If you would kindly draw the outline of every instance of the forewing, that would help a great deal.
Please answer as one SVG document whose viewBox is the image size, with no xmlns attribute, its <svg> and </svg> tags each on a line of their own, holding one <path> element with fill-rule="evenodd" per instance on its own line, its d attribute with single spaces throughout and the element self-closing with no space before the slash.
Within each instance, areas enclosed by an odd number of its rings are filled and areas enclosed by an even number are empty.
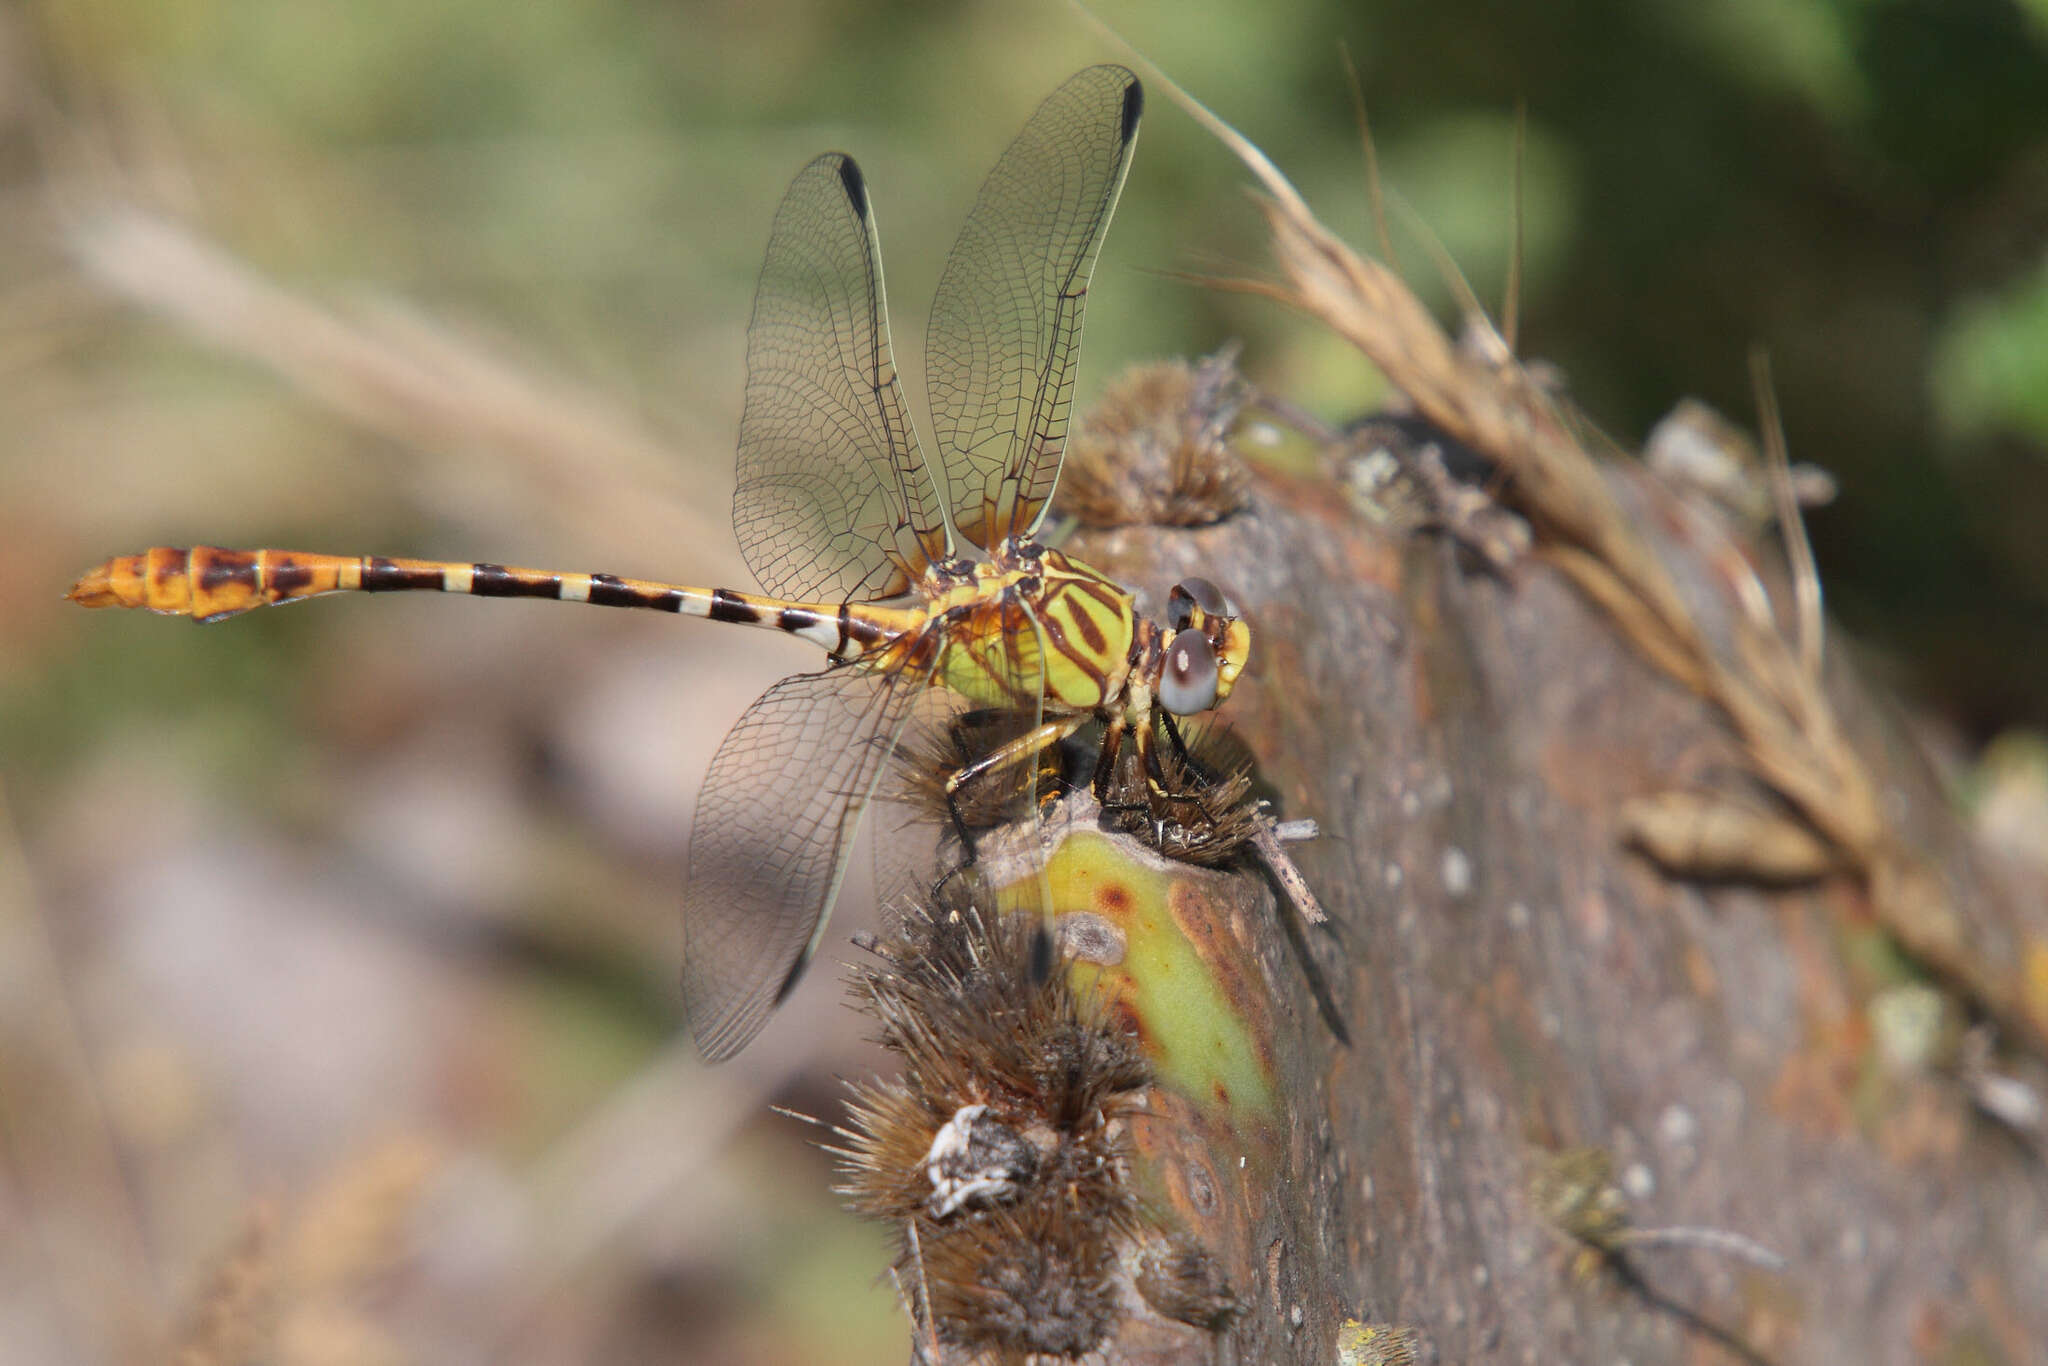
<svg viewBox="0 0 2048 1366">
<path fill-rule="evenodd" d="M 693 1035 L 707 1061 L 732 1057 L 754 1037 L 801 974 L 815 949 L 847 863 L 849 842 L 923 679 L 842 667 L 786 678 L 757 699 L 721 743 L 698 801 L 690 846 L 684 902 L 683 1002 Z"/>
<path fill-rule="evenodd" d="M 865 181 L 851 158 L 833 153 L 811 162 L 792 183 L 775 216 L 748 333 L 747 380 L 740 434 L 734 524 L 747 563 L 764 589 L 783 598 L 833 602 L 892 597 L 908 588 L 930 559 L 947 554 L 947 533 L 936 490 L 907 417 L 890 344 L 879 243 Z"/>
<path fill-rule="evenodd" d="M 1086 295 L 1098 253 L 1128 169 L 1143 101 L 1138 79 L 1122 67 L 1104 65 L 1078 72 L 1044 102 L 996 163 L 949 257 L 937 289 L 927 343 L 929 394 L 949 503 L 957 531 L 990 549 L 1008 535 L 1034 530 L 1053 489 L 1064 450 Z"/>
</svg>

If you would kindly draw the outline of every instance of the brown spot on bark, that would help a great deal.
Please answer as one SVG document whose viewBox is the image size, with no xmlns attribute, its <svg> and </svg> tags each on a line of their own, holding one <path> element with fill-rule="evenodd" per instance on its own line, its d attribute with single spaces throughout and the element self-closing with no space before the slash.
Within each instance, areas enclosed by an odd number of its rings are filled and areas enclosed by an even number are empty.
<svg viewBox="0 0 2048 1366">
<path fill-rule="evenodd" d="M 1215 1216 L 1218 1199 L 1213 1175 L 1207 1165 L 1198 1160 L 1190 1160 L 1185 1165 L 1182 1173 L 1184 1186 L 1190 1205 L 1200 1214 L 1206 1218 Z"/>
<path fill-rule="evenodd" d="M 1147 1045 L 1149 1033 L 1144 1027 L 1142 1019 L 1125 998 L 1120 996 L 1109 1004 L 1106 1010 L 1111 1028 L 1128 1034 L 1142 1051 Z"/>
<path fill-rule="evenodd" d="M 1217 1332 L 1245 1310 L 1214 1257 L 1200 1241 L 1183 1233 L 1154 1243 L 1144 1252 L 1135 1285 L 1146 1302 L 1166 1317 Z"/>
</svg>

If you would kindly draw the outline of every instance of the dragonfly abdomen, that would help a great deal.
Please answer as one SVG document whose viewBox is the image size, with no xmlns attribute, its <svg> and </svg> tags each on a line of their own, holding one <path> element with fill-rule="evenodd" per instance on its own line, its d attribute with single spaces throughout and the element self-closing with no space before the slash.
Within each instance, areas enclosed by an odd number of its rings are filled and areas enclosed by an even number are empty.
<svg viewBox="0 0 2048 1366">
<path fill-rule="evenodd" d="M 160 547 L 107 561 L 78 579 L 68 596 L 87 607 L 130 607 L 211 622 L 257 608 L 335 592 L 427 591 L 491 597 L 530 597 L 712 616 L 714 592 L 624 579 L 602 574 L 562 573 L 475 562 L 463 563 L 369 556 L 343 556 L 275 549 L 245 550 L 201 547 Z"/>
<path fill-rule="evenodd" d="M 212 622 L 258 608 L 331 593 L 421 591 L 488 597 L 522 597 L 654 610 L 779 630 L 804 638 L 839 656 L 858 654 L 901 625 L 870 611 L 825 605 L 792 603 L 729 590 L 675 585 L 599 573 L 561 572 L 485 563 L 338 555 L 272 549 L 246 550 L 200 547 L 161 547 L 108 560 L 80 577 L 68 596 L 86 607 L 128 607 Z"/>
</svg>

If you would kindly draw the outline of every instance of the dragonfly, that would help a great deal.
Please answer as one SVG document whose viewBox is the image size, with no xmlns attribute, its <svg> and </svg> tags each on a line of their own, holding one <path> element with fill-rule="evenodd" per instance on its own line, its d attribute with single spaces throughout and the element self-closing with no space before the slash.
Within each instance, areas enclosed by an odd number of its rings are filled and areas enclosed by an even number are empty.
<svg viewBox="0 0 2048 1366">
<path fill-rule="evenodd" d="M 940 274 L 928 331 L 927 380 L 937 459 L 928 458 L 909 417 L 891 346 L 877 229 L 866 178 L 848 155 L 824 154 L 798 173 L 775 214 L 747 335 L 747 377 L 738 444 L 734 531 L 761 593 L 493 564 L 212 547 L 161 547 L 109 560 L 80 577 L 69 596 L 87 607 L 136 607 L 208 622 L 325 593 L 411 591 L 548 599 L 660 611 L 788 632 L 826 650 L 826 667 L 784 678 L 748 707 L 717 750 L 697 800 L 683 892 L 685 1018 L 706 1061 L 729 1059 L 755 1037 L 811 961 L 847 867 L 853 834 L 921 696 L 949 696 L 955 705 L 1022 715 L 1009 738 L 947 778 L 947 789 L 1039 771 L 1033 758 L 1095 720 L 1103 725 L 1102 784 L 1126 741 L 1147 756 L 1176 716 L 1204 712 L 1227 697 L 1249 657 L 1250 630 L 1226 596 L 1207 580 L 1186 579 L 1171 592 L 1164 626 L 1140 615 L 1129 589 L 1039 540 L 1063 459 L 1088 285 L 1132 156 L 1143 104 L 1141 83 L 1121 66 L 1092 66 L 1069 79 L 1041 104 L 989 173 Z"/>
</svg>

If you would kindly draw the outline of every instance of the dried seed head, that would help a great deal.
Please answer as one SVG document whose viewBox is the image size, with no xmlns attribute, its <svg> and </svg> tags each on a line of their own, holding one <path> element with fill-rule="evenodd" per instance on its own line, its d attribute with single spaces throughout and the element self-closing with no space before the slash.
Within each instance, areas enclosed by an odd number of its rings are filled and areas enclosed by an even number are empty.
<svg viewBox="0 0 2048 1366">
<path fill-rule="evenodd" d="M 946 905 L 905 915 L 888 952 L 858 972 L 855 992 L 904 1066 L 899 1080 L 857 1085 L 841 1140 L 842 1192 L 854 1209 L 903 1230 L 896 1270 L 939 1341 L 1006 1361 L 1034 1354 L 1076 1356 L 1094 1348 L 1121 1320 L 1120 1251 L 1143 1226 L 1137 1195 L 1130 1187 L 1125 1115 L 1135 1108 L 1149 1072 L 1128 1036 L 1072 987 L 1063 971 L 1035 981 L 1029 970 L 1033 917 L 988 914 L 957 890 Z"/>
<path fill-rule="evenodd" d="M 1026 1135 L 989 1115 L 987 1106 L 979 1103 L 961 1107 L 940 1129 L 926 1155 L 926 1173 L 934 1190 L 927 1204 L 934 1219 L 943 1219 L 970 1203 L 992 1204 L 1011 1198 L 1035 1175 L 1039 1162 L 1038 1151 Z"/>
<path fill-rule="evenodd" d="M 1116 1282 L 1117 1244 L 1087 1224 L 1043 1203 L 997 1211 L 940 1239 L 924 1233 L 924 1275 L 930 1291 L 932 1318 L 942 1340 L 972 1351 L 992 1353 L 996 1359 L 1022 1361 L 1033 1355 L 1079 1357 L 1096 1348 L 1123 1319 Z"/>
<path fill-rule="evenodd" d="M 986 830 L 1019 818 L 1020 765 L 995 770 L 961 786 L 949 799 L 948 779 L 1003 744 L 1021 736 L 1036 724 L 1036 719 L 1019 710 L 983 708 L 957 711 L 921 721 L 908 730 L 896 750 L 889 799 L 908 806 L 927 822 L 950 829 L 955 812 L 970 830 Z M 1032 791 L 1055 796 L 1077 781 L 1071 768 L 1088 760 L 1073 743 L 1048 748 L 1024 762 L 1035 766 Z M 1077 780 L 1086 784 L 1085 770 Z"/>
<path fill-rule="evenodd" d="M 1135 367 L 1116 378 L 1076 426 L 1070 439 L 1057 496 L 1057 509 L 1089 526 L 1110 527 L 1137 524 L 1188 526 L 1213 524 L 1243 507 L 1246 497 L 1246 468 L 1229 444 L 1229 433 L 1248 392 L 1234 367 L 1235 346 L 1195 365 L 1176 360 Z"/>
</svg>

